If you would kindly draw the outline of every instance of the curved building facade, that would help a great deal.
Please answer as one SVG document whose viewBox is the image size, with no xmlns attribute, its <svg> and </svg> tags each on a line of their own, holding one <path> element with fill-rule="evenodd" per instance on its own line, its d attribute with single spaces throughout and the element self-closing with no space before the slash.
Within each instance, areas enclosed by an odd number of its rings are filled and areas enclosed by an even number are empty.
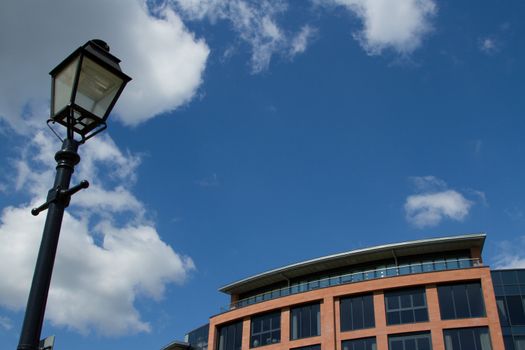
<svg viewBox="0 0 525 350">
<path fill-rule="evenodd" d="M 290 265 L 253 276 L 224 286 L 219 290 L 230 295 L 231 303 L 227 309 L 209 319 L 209 324 L 189 333 L 186 346 L 190 349 L 241 350 L 261 348 L 267 350 L 458 350 L 504 350 L 504 342 L 490 269 L 483 264 L 481 255 L 485 238 L 485 234 L 474 234 L 391 244 L 337 254 Z"/>
</svg>

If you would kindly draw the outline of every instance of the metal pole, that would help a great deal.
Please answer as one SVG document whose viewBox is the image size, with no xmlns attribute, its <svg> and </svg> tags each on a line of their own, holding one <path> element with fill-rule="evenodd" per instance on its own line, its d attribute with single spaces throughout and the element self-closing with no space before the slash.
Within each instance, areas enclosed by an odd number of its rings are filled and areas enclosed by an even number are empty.
<svg viewBox="0 0 525 350">
<path fill-rule="evenodd" d="M 56 153 L 55 158 L 57 162 L 55 182 L 53 188 L 49 191 L 47 201 L 40 210 L 33 211 L 34 216 L 41 210 L 47 207 L 48 211 L 37 261 L 32 282 L 19 343 L 17 350 L 38 350 L 41 333 L 54 262 L 56 254 L 64 211 L 69 203 L 71 192 L 68 192 L 71 178 L 74 171 L 74 166 L 81 160 L 77 152 L 79 143 L 71 138 L 63 141 L 61 150 Z"/>
</svg>

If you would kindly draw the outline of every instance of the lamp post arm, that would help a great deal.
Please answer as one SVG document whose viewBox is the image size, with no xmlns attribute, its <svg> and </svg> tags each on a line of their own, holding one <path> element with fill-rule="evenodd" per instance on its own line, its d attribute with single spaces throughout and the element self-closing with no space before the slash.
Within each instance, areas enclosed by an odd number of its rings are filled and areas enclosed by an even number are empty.
<svg viewBox="0 0 525 350">
<path fill-rule="evenodd" d="M 57 162 L 55 182 L 47 202 L 39 208 L 46 206 L 48 210 L 41 243 L 28 300 L 26 311 L 17 350 L 38 350 L 42 327 L 54 262 L 56 254 L 64 211 L 68 204 L 70 195 L 86 187 L 86 182 L 69 189 L 71 177 L 74 171 L 74 166 L 81 160 L 77 152 L 79 143 L 72 139 L 64 139 L 61 150 L 56 153 L 55 158 Z"/>
</svg>

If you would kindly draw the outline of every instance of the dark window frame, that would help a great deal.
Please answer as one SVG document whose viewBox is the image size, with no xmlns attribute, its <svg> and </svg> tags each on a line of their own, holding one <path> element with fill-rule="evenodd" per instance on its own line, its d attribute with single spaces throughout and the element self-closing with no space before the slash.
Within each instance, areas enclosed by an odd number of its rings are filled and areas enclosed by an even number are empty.
<svg viewBox="0 0 525 350">
<path fill-rule="evenodd" d="M 437 288 L 441 319 L 443 320 L 460 319 L 486 317 L 486 312 L 485 301 L 483 295 L 483 288 L 480 281 L 473 282 L 466 282 L 450 284 L 438 285 Z M 475 305 L 476 300 L 471 301 L 472 298 L 475 298 L 482 303 Z M 472 294 L 474 286 L 476 289 L 476 295 Z"/>
<path fill-rule="evenodd" d="M 280 343 L 281 341 L 281 310 L 277 310 L 263 314 L 252 316 L 250 322 L 250 348 L 257 348 L 263 346 Z M 255 340 L 260 340 L 260 344 L 259 342 L 255 345 Z M 266 335 L 271 337 L 269 338 L 264 338 L 262 337 Z M 273 337 L 278 334 L 276 338 Z M 274 341 L 275 338 L 278 341 Z M 268 339 L 270 339 L 269 343 Z"/>
<path fill-rule="evenodd" d="M 392 334 L 388 335 L 388 349 L 393 350 L 392 342 L 397 341 L 402 341 L 403 345 L 403 350 L 406 350 L 406 341 L 413 340 L 415 345 L 415 350 L 425 350 L 420 348 L 420 344 L 419 339 L 427 339 L 429 345 L 428 349 L 432 350 L 432 336 L 430 331 L 425 331 L 423 332 L 406 333 L 396 334 Z"/>
<path fill-rule="evenodd" d="M 321 303 L 319 302 L 312 303 L 295 306 L 290 309 L 290 340 L 295 340 L 319 336 L 321 335 L 321 323 L 320 325 Z M 308 331 L 305 331 L 304 322 L 306 322 L 306 318 L 309 323 Z M 294 325 L 294 320 L 297 315 L 297 329 Z"/>
<path fill-rule="evenodd" d="M 341 349 L 344 350 L 346 349 L 351 350 L 361 349 L 366 350 L 372 350 L 374 345 L 377 350 L 377 346 L 376 337 L 374 336 L 373 337 L 357 338 L 358 339 L 343 340 L 341 343 Z"/>
<path fill-rule="evenodd" d="M 486 325 L 481 327 L 456 328 L 450 329 L 443 329 L 443 338 L 445 350 L 490 350 L 493 348 L 489 329 Z M 482 332 L 488 336 L 488 341 L 489 349 L 482 346 L 481 339 Z M 451 337 L 450 338 L 450 343 L 452 348 L 448 347 L 447 336 Z M 469 340 L 465 338 L 465 335 L 472 336 Z M 468 344 L 464 344 L 465 340 L 472 341 Z"/>
<path fill-rule="evenodd" d="M 342 332 L 362 329 L 375 328 L 374 296 L 371 292 L 366 294 L 352 295 L 339 298 L 340 318 L 340 331 Z M 354 316 L 359 313 L 361 320 L 355 320 Z M 368 314 L 366 311 L 368 307 L 369 309 Z M 344 310 L 348 308 L 348 312 Z"/>
<path fill-rule="evenodd" d="M 216 350 L 241 350 L 242 346 L 242 341 L 243 321 L 239 320 L 223 325 L 217 326 L 217 335 L 218 335 L 216 343 Z M 222 332 L 224 329 L 226 332 L 226 337 L 222 338 Z M 233 340 L 227 335 L 233 332 Z M 224 339 L 225 342 L 221 348 L 221 339 Z M 239 337 L 236 336 L 239 335 Z"/>
<path fill-rule="evenodd" d="M 292 348 L 289 350 L 321 350 L 321 344 L 313 344 L 311 345 L 304 346 Z"/>
<path fill-rule="evenodd" d="M 385 309 L 387 325 L 394 325 L 427 322 L 429 321 L 428 310 L 428 305 L 426 295 L 426 287 L 417 287 L 414 288 L 384 291 L 384 295 Z M 422 298 L 423 305 L 418 305 L 416 298 Z M 406 296 L 409 300 L 411 305 L 403 305 L 407 301 Z M 411 316 L 411 320 L 405 321 L 403 319 Z M 397 307 L 396 307 L 391 304 L 397 304 Z"/>
</svg>

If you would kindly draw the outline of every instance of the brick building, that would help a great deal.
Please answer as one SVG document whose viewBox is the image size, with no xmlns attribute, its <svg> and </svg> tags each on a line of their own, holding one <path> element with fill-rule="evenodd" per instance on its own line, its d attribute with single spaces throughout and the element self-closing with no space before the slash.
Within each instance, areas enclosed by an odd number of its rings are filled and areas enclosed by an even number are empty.
<svg viewBox="0 0 525 350">
<path fill-rule="evenodd" d="M 228 308 L 221 313 L 211 317 L 208 324 L 189 333 L 184 342 L 175 342 L 167 346 L 165 350 L 185 349 L 202 350 L 245 350 L 259 348 L 266 350 L 501 350 L 525 350 L 525 301 L 525 270 L 493 271 L 483 263 L 481 254 L 486 235 L 482 234 L 465 235 L 389 244 L 332 255 L 294 264 L 249 277 L 222 287 L 220 291 L 230 295 L 231 302 Z M 498 281 L 493 283 L 493 274 Z"/>
</svg>

